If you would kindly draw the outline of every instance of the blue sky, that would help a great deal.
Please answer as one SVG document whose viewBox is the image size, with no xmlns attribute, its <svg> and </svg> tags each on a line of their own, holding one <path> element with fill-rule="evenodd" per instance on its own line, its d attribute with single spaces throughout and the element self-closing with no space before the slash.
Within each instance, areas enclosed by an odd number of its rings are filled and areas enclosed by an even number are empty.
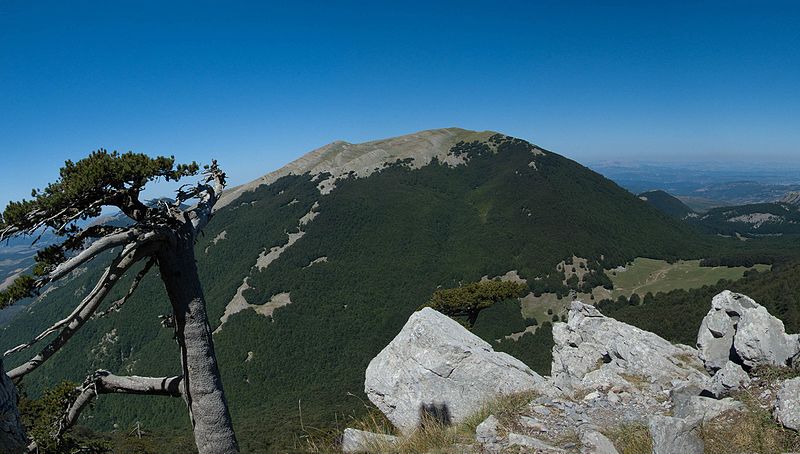
<svg viewBox="0 0 800 454">
<path fill-rule="evenodd" d="M 336 138 L 356 142 L 446 126 L 495 130 L 521 137 L 582 162 L 610 159 L 800 161 L 800 3 L 796 2 L 644 2 L 593 1 L 581 2 L 446 1 L 360 2 L 62 1 L 0 0 L 0 207 L 53 179 L 64 159 L 78 159 L 97 147 L 173 155 L 183 160 L 219 158 L 235 185 L 252 179 Z"/>
</svg>

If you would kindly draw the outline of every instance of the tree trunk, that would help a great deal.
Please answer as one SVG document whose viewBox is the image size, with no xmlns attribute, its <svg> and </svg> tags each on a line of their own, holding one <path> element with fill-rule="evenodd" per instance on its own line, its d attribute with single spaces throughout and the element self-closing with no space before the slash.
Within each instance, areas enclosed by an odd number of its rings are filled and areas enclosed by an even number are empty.
<svg viewBox="0 0 800 454">
<path fill-rule="evenodd" d="M 212 335 L 206 311 L 205 299 L 199 279 L 194 254 L 194 238 L 190 223 L 177 232 L 176 242 L 159 252 L 159 269 L 173 307 L 175 321 L 176 339 L 180 347 L 184 378 L 183 396 L 187 404 L 194 431 L 195 441 L 200 454 L 211 454 L 234 453 L 239 450 L 225 396 L 214 350 Z"/>
<path fill-rule="evenodd" d="M 23 451 L 27 444 L 27 439 L 24 432 L 17 406 L 17 394 L 15 385 L 6 374 L 3 365 L 2 358 L 0 358 L 0 452 L 7 453 L 19 453 Z"/>
</svg>

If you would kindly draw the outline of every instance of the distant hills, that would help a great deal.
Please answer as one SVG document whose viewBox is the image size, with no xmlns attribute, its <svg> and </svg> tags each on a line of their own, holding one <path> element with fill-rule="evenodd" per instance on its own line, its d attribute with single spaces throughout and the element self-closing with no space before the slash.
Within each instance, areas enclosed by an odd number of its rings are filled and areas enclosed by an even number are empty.
<svg viewBox="0 0 800 454">
<path fill-rule="evenodd" d="M 638 195 L 640 199 L 647 202 L 659 210 L 671 217 L 683 220 L 690 216 L 696 216 L 693 210 L 679 199 L 662 190 L 646 191 Z"/>
<path fill-rule="evenodd" d="M 678 198 L 695 211 L 702 212 L 715 207 L 741 205 L 781 201 L 788 193 L 800 191 L 800 167 L 797 163 L 743 162 L 673 162 L 669 163 L 645 162 L 629 163 L 612 161 L 592 163 L 590 167 L 634 193 L 640 193 L 655 190 L 662 190 Z"/>
<path fill-rule="evenodd" d="M 760 203 L 713 208 L 703 213 L 696 213 L 679 199 L 661 190 L 656 190 L 639 194 L 639 198 L 649 203 L 656 208 L 671 217 L 682 220 L 703 232 L 729 236 L 738 235 L 760 236 L 771 235 L 800 234 L 800 206 L 797 202 L 800 198 L 797 193 L 790 193 L 781 202 L 767 203 Z"/>
<path fill-rule="evenodd" d="M 333 142 L 249 184 L 231 189 L 197 245 L 199 273 L 206 293 L 216 348 L 234 421 L 245 452 L 260 452 L 293 446 L 312 428 L 328 430 L 348 415 L 363 413 L 363 380 L 367 363 L 390 341 L 410 315 L 437 289 L 515 273 L 533 294 L 550 293 L 562 299 L 583 287 L 603 284 L 605 272 L 641 256 L 669 260 L 709 257 L 713 254 L 748 253 L 752 243 L 702 234 L 675 216 L 679 207 L 665 193 L 652 194 L 644 201 L 603 176 L 571 160 L 530 143 L 498 133 L 447 128 L 359 144 Z M 85 330 L 26 380 L 26 390 L 33 394 L 63 378 L 80 382 L 87 373 L 101 367 L 119 373 L 160 376 L 178 372 L 179 358 L 163 354 L 174 350 L 171 332 L 162 328 L 156 314 L 170 310 L 161 282 L 149 275 L 121 312 L 88 323 Z M 511 352 L 537 370 L 549 366 L 550 324 L 521 317 L 519 301 L 511 300 L 480 316 L 474 329 L 498 350 Z M 177 399 L 134 399 L 111 396 L 102 398 L 82 422 L 98 430 L 126 429 L 138 423 L 144 430 L 186 432 L 185 408 Z M 103 263 L 99 259 L 26 309 L 1 332 L 3 348 L 27 339 L 72 309 L 70 303 L 90 289 Z M 660 208 L 674 211 L 669 215 L 650 205 L 657 201 Z M 19 363 L 24 357 L 15 354 L 7 362 Z M 568 280 L 566 263 L 574 264 Z"/>
</svg>

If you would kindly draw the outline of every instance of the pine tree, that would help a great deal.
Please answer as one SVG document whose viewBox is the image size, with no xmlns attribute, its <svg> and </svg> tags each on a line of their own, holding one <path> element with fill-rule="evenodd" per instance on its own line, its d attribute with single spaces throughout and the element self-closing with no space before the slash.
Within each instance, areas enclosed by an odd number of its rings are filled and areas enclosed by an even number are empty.
<svg viewBox="0 0 800 454">
<path fill-rule="evenodd" d="M 111 152 L 100 150 L 77 162 L 67 161 L 60 171 L 60 177 L 43 190 L 33 190 L 31 200 L 10 203 L 0 216 L 0 239 L 28 235 L 36 237 L 35 244 L 45 230 L 52 230 L 59 238 L 59 243 L 40 248 L 33 273 L 19 277 L 0 294 L 0 308 L 37 294 L 46 286 L 66 277 L 74 270 L 101 255 L 111 255 L 112 259 L 92 291 L 65 317 L 28 342 L 8 350 L 5 355 L 26 350 L 50 338 L 49 342 L 27 361 L 7 372 L 3 379 L 20 380 L 54 355 L 94 316 L 107 315 L 119 310 L 153 266 L 157 266 L 172 306 L 167 325 L 174 328 L 183 374 L 172 377 L 118 376 L 102 369 L 89 376 L 79 388 L 76 397 L 66 410 L 57 438 L 74 424 L 83 409 L 100 393 L 129 393 L 182 397 L 187 405 L 199 453 L 220 453 L 239 452 L 219 372 L 201 284 L 198 277 L 194 253 L 195 239 L 211 218 L 213 208 L 225 184 L 225 175 L 215 162 L 201 170 L 197 163 L 176 164 L 174 157 L 150 157 L 144 154 Z M 175 181 L 200 174 L 202 178 L 196 184 L 181 186 L 173 203 L 161 202 L 153 206 L 142 203 L 140 196 L 147 183 L 160 179 Z M 104 311 L 98 311 L 118 282 L 139 263 L 144 263 L 124 297 L 111 303 Z M 108 206 L 119 210 L 130 220 L 123 226 L 88 223 Z M 12 406 L 13 397 L 1 393 L 0 410 Z M 187 209 L 185 202 L 196 203 Z"/>
</svg>

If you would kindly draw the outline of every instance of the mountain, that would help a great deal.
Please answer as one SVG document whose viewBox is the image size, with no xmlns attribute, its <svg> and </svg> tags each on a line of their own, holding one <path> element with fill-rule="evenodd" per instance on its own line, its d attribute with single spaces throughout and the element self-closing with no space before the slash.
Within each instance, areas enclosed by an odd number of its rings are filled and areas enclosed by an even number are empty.
<svg viewBox="0 0 800 454">
<path fill-rule="evenodd" d="M 642 256 L 669 260 L 706 257 L 729 247 L 747 247 L 742 241 L 704 237 L 600 175 L 564 157 L 521 140 L 496 133 L 447 128 L 359 144 L 333 142 L 249 184 L 230 190 L 197 244 L 198 268 L 205 289 L 218 358 L 237 433 L 245 452 L 260 452 L 295 446 L 307 435 L 334 429 L 338 421 L 365 412 L 364 373 L 368 363 L 436 289 L 503 275 L 522 280 L 534 295 L 549 292 L 561 298 L 583 286 L 601 285 L 609 280 L 602 272 Z M 24 381 L 31 396 L 62 379 L 78 381 L 97 368 L 128 374 L 160 376 L 178 373 L 179 361 L 170 330 L 162 328 L 158 316 L 170 310 L 160 279 L 150 274 L 120 312 L 91 321 L 68 345 Z M 189 431 L 184 405 L 178 399 L 105 395 L 81 421 L 95 430 L 140 428 L 152 432 L 172 432 L 178 440 Z M 481 313 L 474 329 L 497 350 L 512 352 L 537 371 L 548 372 L 551 340 L 549 323 L 523 318 L 516 299 Z M 71 310 L 73 304 L 93 286 L 103 262 L 99 258 L 28 307 L 2 331 L 3 348 L 26 341 Z M 110 300 L 120 297 L 133 277 L 127 276 Z M 7 359 L 7 368 L 27 358 L 18 353 Z"/>
<path fill-rule="evenodd" d="M 707 231 L 724 235 L 749 235 L 753 236 L 766 235 L 800 234 L 800 206 L 787 203 L 780 202 L 776 203 L 763 203 L 715 208 L 689 221 Z"/>
<path fill-rule="evenodd" d="M 779 201 L 779 202 L 793 205 L 800 206 L 800 192 L 796 191 L 792 191 L 783 196 Z"/>
<path fill-rule="evenodd" d="M 642 193 L 638 195 L 640 199 L 649 203 L 657 209 L 671 217 L 679 219 L 684 219 L 696 216 L 693 210 L 690 208 L 679 199 L 661 190 L 655 190 Z"/>
</svg>

